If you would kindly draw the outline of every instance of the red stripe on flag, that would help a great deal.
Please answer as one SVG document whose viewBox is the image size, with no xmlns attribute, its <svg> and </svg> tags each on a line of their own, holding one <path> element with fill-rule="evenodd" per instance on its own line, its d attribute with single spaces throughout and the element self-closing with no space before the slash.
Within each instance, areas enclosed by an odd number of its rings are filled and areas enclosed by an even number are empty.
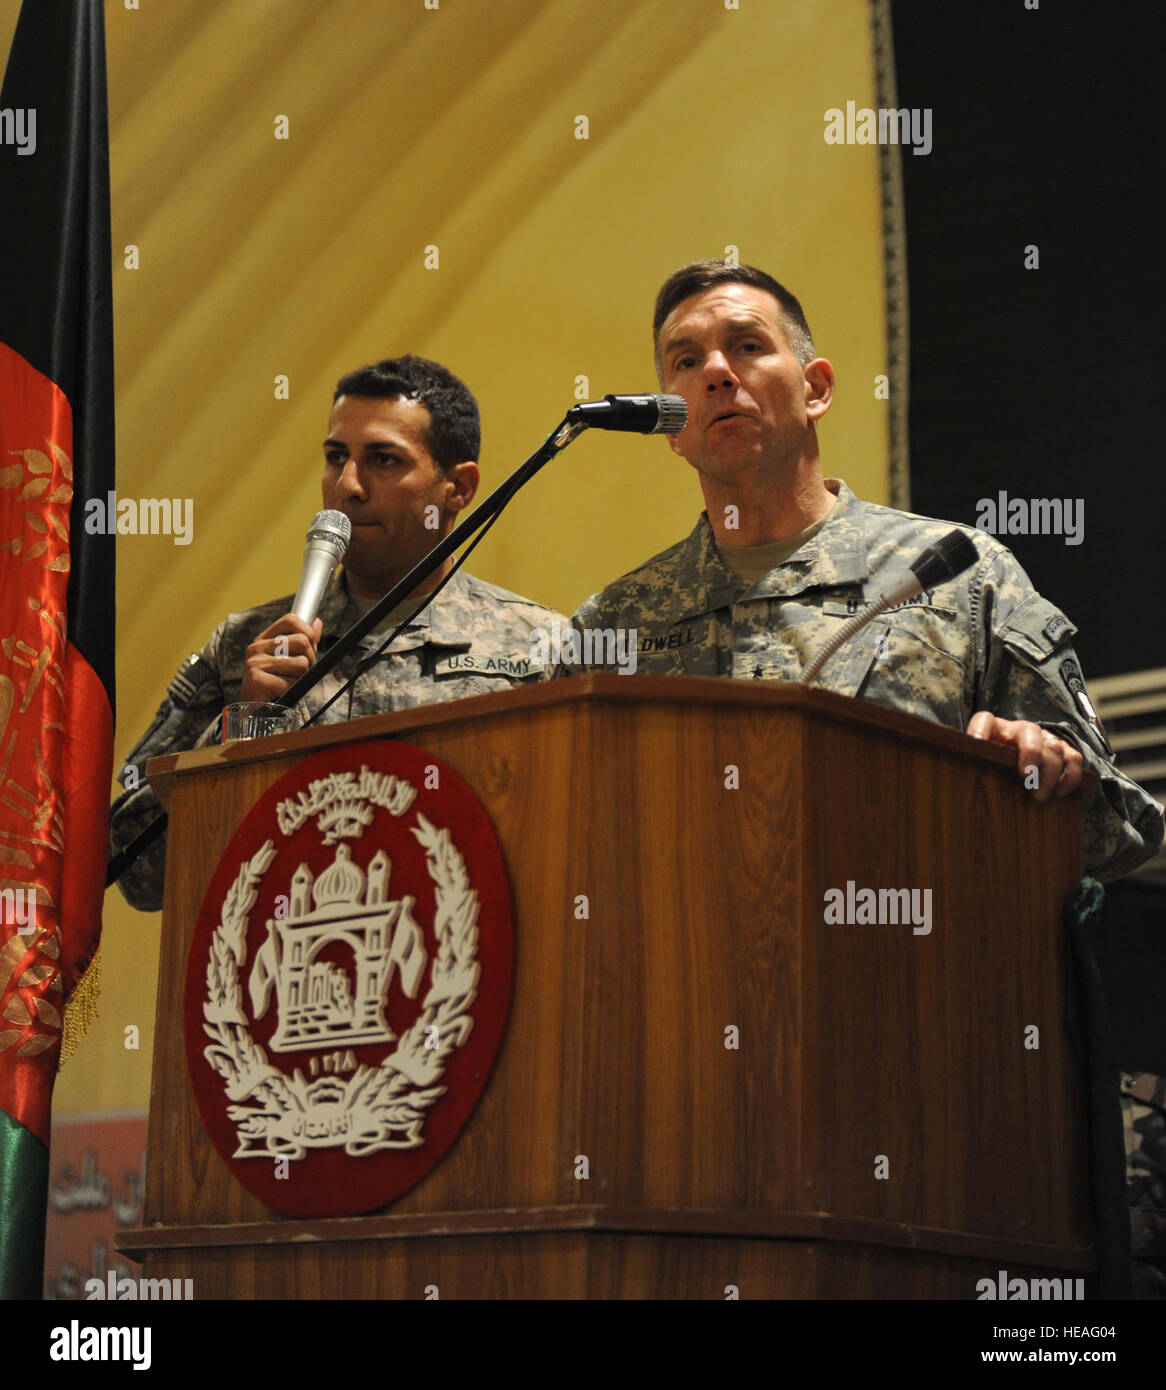
<svg viewBox="0 0 1166 1390">
<path fill-rule="evenodd" d="M 108 695 L 88 664 L 67 641 L 71 521 L 74 483 L 72 411 L 63 392 L 17 352 L 0 342 L 0 886 L 9 890 L 0 919 L 0 1106 L 48 1144 L 49 1108 L 60 1042 L 64 999 L 96 948 L 99 935 L 112 761 L 112 719 Z M 29 895 L 35 895 L 34 926 L 8 911 L 9 903 L 20 902 L 27 912 Z"/>
</svg>

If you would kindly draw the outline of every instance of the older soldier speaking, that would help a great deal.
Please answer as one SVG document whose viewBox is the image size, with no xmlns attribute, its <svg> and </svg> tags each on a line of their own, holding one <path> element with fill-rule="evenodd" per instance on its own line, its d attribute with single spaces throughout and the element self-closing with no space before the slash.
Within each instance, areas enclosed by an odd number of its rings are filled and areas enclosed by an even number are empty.
<svg viewBox="0 0 1166 1390">
<path fill-rule="evenodd" d="M 114 803 L 111 819 L 111 854 L 128 844 L 161 811 L 156 796 L 142 779 L 148 758 L 193 747 L 212 732 L 225 705 L 239 701 L 270 701 L 288 689 L 326 649 L 414 567 L 453 526 L 478 489 L 480 433 L 478 405 L 466 386 L 438 363 L 407 355 L 354 371 L 338 382 L 323 450 L 323 506 L 347 513 L 353 528 L 341 573 L 326 594 L 312 625 L 290 613 L 292 594 L 227 617 L 173 678 L 152 725 L 127 758 L 127 789 Z M 404 628 L 388 652 L 319 718 L 330 722 L 478 694 L 545 679 L 551 674 L 532 659 L 531 633 L 561 619 L 553 610 L 476 578 L 459 570 L 427 608 Z M 312 716 L 340 689 L 393 629 L 412 615 L 420 600 L 448 575 L 453 562 L 447 559 L 296 706 L 303 719 Z M 147 911 L 161 908 L 165 839 L 152 844 L 117 880 L 131 905 Z"/>
<path fill-rule="evenodd" d="M 685 397 L 688 425 L 667 441 L 697 471 L 707 507 L 690 536 L 584 601 L 572 620 L 578 630 L 638 629 L 638 672 L 646 674 L 797 680 L 814 655 L 878 587 L 878 581 L 948 533 L 952 525 L 860 501 L 841 480 L 823 477 L 815 426 L 831 405 L 835 377 L 830 361 L 817 355 L 799 300 L 768 274 L 748 266 L 701 260 L 675 271 L 658 292 L 653 325 L 657 371 L 664 390 Z M 1067 796 L 1081 784 L 1084 768 L 1097 774 L 1100 785 L 1085 807 L 1085 868 L 1103 878 L 1117 877 L 1153 854 L 1164 836 L 1162 808 L 1114 767 L 1110 748 L 1084 688 L 1071 640 L 1076 628 L 1036 591 L 1006 546 L 968 527 L 980 555 L 973 569 L 886 612 L 832 659 L 822 684 L 1015 748 L 1021 774 L 1037 767 L 1036 799 Z"/>
</svg>

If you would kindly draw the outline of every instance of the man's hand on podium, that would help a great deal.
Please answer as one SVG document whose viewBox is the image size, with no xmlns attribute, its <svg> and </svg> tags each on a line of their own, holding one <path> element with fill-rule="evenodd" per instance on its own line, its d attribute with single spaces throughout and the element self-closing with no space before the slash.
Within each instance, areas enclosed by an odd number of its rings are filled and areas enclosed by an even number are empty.
<svg viewBox="0 0 1166 1390">
<path fill-rule="evenodd" d="M 1012 746 L 1018 750 L 1018 768 L 1022 777 L 1029 777 L 1034 768 L 1037 773 L 1037 785 L 1033 788 L 1036 801 L 1047 801 L 1054 793 L 1058 797 L 1067 796 L 1081 785 L 1085 760 L 1079 750 L 1033 722 L 1003 719 L 987 711 L 980 711 L 973 716 L 966 731 L 970 736 Z"/>
</svg>

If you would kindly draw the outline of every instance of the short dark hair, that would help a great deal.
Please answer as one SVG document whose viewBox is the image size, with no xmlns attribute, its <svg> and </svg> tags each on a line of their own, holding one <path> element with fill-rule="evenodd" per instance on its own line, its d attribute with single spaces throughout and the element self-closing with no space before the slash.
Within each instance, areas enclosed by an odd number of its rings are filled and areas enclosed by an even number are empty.
<svg viewBox="0 0 1166 1390">
<path fill-rule="evenodd" d="M 653 323 L 653 337 L 656 360 L 659 368 L 659 334 L 664 321 L 681 302 L 691 296 L 725 283 L 741 283 L 761 289 L 773 295 L 779 306 L 780 316 L 791 350 L 804 367 L 816 354 L 810 330 L 799 300 L 772 276 L 752 266 L 715 259 L 705 259 L 692 262 L 673 272 L 663 284 L 656 299 Z"/>
<path fill-rule="evenodd" d="M 333 403 L 342 395 L 373 399 L 407 398 L 415 400 L 429 411 L 431 420 L 426 446 L 443 473 L 461 461 L 478 461 L 481 441 L 479 409 L 476 400 L 464 383 L 440 364 L 418 356 L 404 355 L 359 368 L 342 377 L 334 392 Z"/>
</svg>

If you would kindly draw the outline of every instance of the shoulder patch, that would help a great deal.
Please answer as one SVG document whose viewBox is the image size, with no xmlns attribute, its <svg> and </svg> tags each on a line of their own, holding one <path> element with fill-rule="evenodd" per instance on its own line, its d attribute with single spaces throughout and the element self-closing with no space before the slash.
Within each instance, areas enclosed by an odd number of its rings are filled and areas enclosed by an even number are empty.
<svg viewBox="0 0 1166 1390">
<path fill-rule="evenodd" d="M 187 706 L 194 702 L 200 690 L 207 685 L 213 683 L 217 686 L 217 674 L 211 664 L 197 654 L 192 654 L 175 675 L 168 687 L 168 693 L 176 705 Z"/>
<path fill-rule="evenodd" d="M 1039 595 L 1034 594 L 1017 607 L 1004 624 L 1000 631 L 1001 640 L 1036 662 L 1042 661 L 1070 641 L 1077 631 L 1076 627 L 1060 609 Z"/>
</svg>

